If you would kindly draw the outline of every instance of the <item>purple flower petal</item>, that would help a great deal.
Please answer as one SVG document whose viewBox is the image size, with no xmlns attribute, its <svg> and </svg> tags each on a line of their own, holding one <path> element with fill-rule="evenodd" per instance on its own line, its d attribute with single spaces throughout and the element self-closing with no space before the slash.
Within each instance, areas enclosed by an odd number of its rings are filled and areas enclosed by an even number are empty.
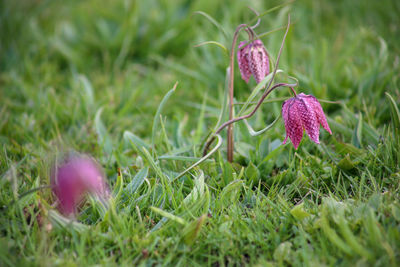
<svg viewBox="0 0 400 267">
<path fill-rule="evenodd" d="M 303 129 L 305 129 L 311 140 L 319 144 L 319 134 L 320 124 L 330 133 L 332 133 L 330 129 L 320 104 L 314 96 L 301 93 L 295 97 L 285 101 L 282 106 L 282 116 L 284 120 L 286 133 L 286 137 L 283 143 L 284 145 L 286 142 L 288 137 L 290 138 L 296 150 L 303 136 Z"/>
<path fill-rule="evenodd" d="M 303 134 L 303 129 L 302 120 L 299 113 L 298 108 L 298 104 L 296 100 L 297 99 L 291 99 L 293 100 L 286 103 L 287 107 L 287 110 L 285 116 L 286 117 L 285 124 L 286 131 L 287 135 L 290 139 L 294 145 L 295 149 L 297 149 L 301 141 Z"/>
<path fill-rule="evenodd" d="M 251 74 L 249 67 L 248 57 L 249 49 L 249 45 L 246 45 L 246 42 L 241 42 L 238 47 L 237 55 L 237 59 L 242 79 L 246 81 L 248 84 Z"/>
<path fill-rule="evenodd" d="M 315 143 L 319 144 L 319 130 L 320 126 L 315 113 L 314 111 L 313 104 L 309 103 L 308 99 L 303 97 L 305 95 L 301 93 L 301 94 L 297 96 L 296 100 L 298 103 L 297 107 L 298 107 L 299 114 L 302 121 L 303 126 L 309 136 Z"/>
<path fill-rule="evenodd" d="M 331 135 L 332 133 L 332 132 L 327 122 L 327 120 L 324 113 L 322 108 L 319 102 L 314 96 L 310 95 L 307 96 L 309 103 L 311 103 L 312 104 L 318 121 L 326 131 L 328 131 Z"/>
<path fill-rule="evenodd" d="M 250 70 L 254 77 L 257 83 L 260 83 L 269 73 L 269 58 L 266 50 L 261 40 L 254 40 L 250 45 L 250 50 L 248 54 L 248 58 L 249 66 Z"/>
</svg>

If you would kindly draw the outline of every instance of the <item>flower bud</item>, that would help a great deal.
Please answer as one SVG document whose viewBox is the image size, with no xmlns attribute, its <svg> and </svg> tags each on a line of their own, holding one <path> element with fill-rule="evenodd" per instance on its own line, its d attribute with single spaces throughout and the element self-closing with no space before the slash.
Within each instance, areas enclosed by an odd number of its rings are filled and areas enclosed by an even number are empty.
<svg viewBox="0 0 400 267">
<path fill-rule="evenodd" d="M 269 57 L 267 52 L 261 40 L 257 39 L 245 46 L 246 42 L 241 42 L 238 47 L 237 58 L 240 71 L 243 80 L 244 80 L 248 83 L 250 76 L 253 75 L 257 83 L 261 82 L 269 73 Z"/>
<path fill-rule="evenodd" d="M 61 164 L 53 169 L 51 176 L 51 182 L 52 190 L 59 202 L 58 207 L 61 213 L 68 216 L 74 216 L 79 205 L 83 200 L 86 194 L 90 193 L 100 197 L 108 197 L 109 193 L 102 169 L 94 160 L 86 156 L 79 155 L 77 156 L 72 156 L 68 158 Z"/>
</svg>

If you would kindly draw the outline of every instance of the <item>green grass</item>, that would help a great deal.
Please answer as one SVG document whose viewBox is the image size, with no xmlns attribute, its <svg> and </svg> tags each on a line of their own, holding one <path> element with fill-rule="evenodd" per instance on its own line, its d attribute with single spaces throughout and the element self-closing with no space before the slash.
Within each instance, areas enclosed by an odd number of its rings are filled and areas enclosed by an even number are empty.
<svg viewBox="0 0 400 267">
<path fill-rule="evenodd" d="M 321 131 L 321 145 L 315 145 L 306 136 L 296 152 L 290 144 L 281 145 L 285 135 L 282 120 L 261 136 L 251 137 L 243 123 L 235 125 L 236 150 L 234 164 L 226 163 L 225 143 L 218 152 L 180 179 L 171 180 L 201 157 L 204 142 L 217 122 L 225 95 L 225 75 L 229 58 L 217 45 L 193 46 L 206 41 L 216 41 L 228 48 L 237 24 L 250 22 L 253 16 L 247 4 L 261 12 L 283 3 L 278 1 L 185 1 L 181 0 L 137 1 L 5 1 L 0 3 L 0 259 L 0 266 L 150 265 L 211 266 L 229 265 L 358 266 L 395 266 L 400 260 L 400 117 L 397 113 L 400 106 L 400 18 L 399 1 L 328 1 L 298 0 L 264 16 L 257 30 L 258 35 L 285 26 L 288 12 L 293 22 L 281 59 L 280 69 L 299 79 L 299 91 L 330 102 L 321 102 L 334 135 Z M 71 150 L 91 154 L 104 168 L 114 195 L 108 210 L 94 201 L 84 205 L 76 223 L 70 224 L 54 212 L 54 198 L 48 188 L 22 195 L 37 187 L 49 184 L 49 171 L 57 154 Z M 273 92 L 269 100 L 249 122 L 255 130 L 262 129 L 280 114 L 282 99 L 289 96 L 288 89 Z M 256 82 L 245 84 L 236 70 L 235 98 L 237 102 L 245 102 Z M 268 51 L 276 58 L 284 31 L 280 30 L 262 37 Z M 226 34 L 204 17 L 194 11 L 204 11 L 215 19 Z M 164 97 L 178 80 L 178 85 L 160 105 Z"/>
</svg>

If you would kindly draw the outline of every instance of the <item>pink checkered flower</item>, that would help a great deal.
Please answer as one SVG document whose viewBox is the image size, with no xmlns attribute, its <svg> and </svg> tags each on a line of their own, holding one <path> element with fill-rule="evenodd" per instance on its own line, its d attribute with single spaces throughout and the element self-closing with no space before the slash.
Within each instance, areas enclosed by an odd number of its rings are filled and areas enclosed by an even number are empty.
<svg viewBox="0 0 400 267">
<path fill-rule="evenodd" d="M 321 106 L 317 99 L 314 96 L 301 93 L 294 97 L 285 101 L 282 106 L 282 116 L 284 120 L 286 132 L 286 137 L 283 143 L 284 145 L 289 137 L 292 142 L 295 149 L 297 149 L 303 136 L 303 129 L 305 129 L 311 140 L 318 144 L 319 144 L 319 134 L 320 124 L 327 131 L 332 134 Z"/>
<path fill-rule="evenodd" d="M 269 57 L 267 52 L 261 40 L 258 39 L 246 45 L 246 42 L 241 42 L 238 47 L 237 58 L 238 63 L 242 79 L 248 83 L 251 75 L 253 75 L 257 83 L 260 83 L 269 73 Z"/>
<path fill-rule="evenodd" d="M 52 190 L 59 202 L 58 208 L 62 214 L 73 218 L 79 205 L 83 201 L 86 194 L 89 193 L 102 197 L 109 197 L 109 191 L 101 167 L 92 159 L 86 156 L 72 156 L 68 158 L 61 164 L 53 169 L 51 176 L 51 182 Z"/>
</svg>

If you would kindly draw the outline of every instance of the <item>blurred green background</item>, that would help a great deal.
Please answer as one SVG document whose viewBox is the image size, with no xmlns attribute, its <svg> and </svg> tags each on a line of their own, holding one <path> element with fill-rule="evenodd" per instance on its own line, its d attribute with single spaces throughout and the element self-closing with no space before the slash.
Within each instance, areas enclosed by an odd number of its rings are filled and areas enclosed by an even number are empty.
<svg viewBox="0 0 400 267">
<path fill-rule="evenodd" d="M 229 48 L 234 29 L 239 23 L 248 22 L 253 18 L 253 14 L 246 6 L 250 6 L 261 12 L 283 3 L 278 1 L 109 1 L 105 3 L 98 1 L 1 1 L 1 98 L 4 106 L 13 115 L 8 126 L 0 128 L 3 138 L 9 137 L 14 125 L 25 115 L 33 116 L 40 110 L 47 109 L 48 114 L 40 117 L 34 127 L 49 127 L 51 113 L 63 112 L 56 118 L 69 123 L 60 123 L 60 127 L 70 127 L 74 123 L 69 109 L 56 110 L 54 101 L 62 101 L 64 106 L 78 108 L 75 91 L 79 91 L 78 75 L 82 74 L 92 83 L 98 104 L 106 104 L 108 111 L 119 114 L 113 122 L 114 127 L 133 127 L 142 134 L 149 130 L 148 120 L 135 121 L 142 117 L 152 116 L 162 96 L 175 81 L 181 82 L 176 96 L 172 101 L 178 102 L 170 112 L 179 117 L 187 110 L 189 101 L 201 103 L 205 93 L 215 98 L 219 88 L 223 87 L 228 58 L 215 46 L 192 47 L 198 43 L 211 40 L 219 41 Z M 398 94 L 398 87 L 399 23 L 399 2 L 386 1 L 298 1 L 264 17 L 257 30 L 259 34 L 285 26 L 289 11 L 294 22 L 282 56 L 281 69 L 300 79 L 300 87 L 320 98 L 334 100 L 345 99 L 354 103 L 354 108 L 363 109 L 363 100 L 367 106 L 377 108 L 371 115 L 371 120 L 385 122 L 389 120 L 388 106 L 383 102 L 384 90 Z M 269 51 L 276 57 L 283 31 L 266 36 L 263 40 Z M 195 11 L 203 11 L 215 18 L 226 29 L 227 37 L 201 15 L 193 15 Z M 236 96 L 240 101 L 246 98 L 249 88 L 242 82 L 237 82 Z M 217 109 L 219 103 L 212 103 Z"/>
</svg>

